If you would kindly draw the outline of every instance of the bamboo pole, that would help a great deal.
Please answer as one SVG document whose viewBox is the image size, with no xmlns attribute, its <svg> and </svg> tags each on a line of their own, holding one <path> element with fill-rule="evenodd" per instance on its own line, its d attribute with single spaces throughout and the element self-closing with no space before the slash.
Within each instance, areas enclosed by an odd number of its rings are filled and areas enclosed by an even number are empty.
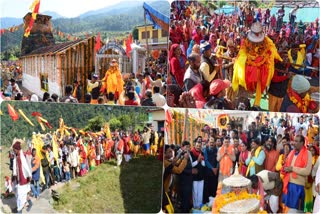
<svg viewBox="0 0 320 214">
<path fill-rule="evenodd" d="M 144 17 L 145 29 L 146 43 L 147 57 L 149 56 L 149 52 L 148 41 L 148 35 L 146 23 L 146 11 L 144 11 Z"/>
<path fill-rule="evenodd" d="M 183 128 L 184 126 L 183 135 L 183 140 L 187 140 L 187 133 L 188 119 L 188 110 L 186 107 L 185 112 L 184 120 L 184 124 Z"/>
</svg>

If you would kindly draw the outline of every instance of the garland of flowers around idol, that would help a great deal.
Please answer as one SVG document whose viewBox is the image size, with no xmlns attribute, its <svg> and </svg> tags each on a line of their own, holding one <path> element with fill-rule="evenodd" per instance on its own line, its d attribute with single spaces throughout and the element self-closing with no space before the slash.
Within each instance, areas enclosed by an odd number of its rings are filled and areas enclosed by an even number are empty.
<svg viewBox="0 0 320 214">
<path fill-rule="evenodd" d="M 215 198 L 214 211 L 218 213 L 219 213 L 221 208 L 230 203 L 240 200 L 255 199 L 260 200 L 260 195 L 252 194 L 247 193 L 247 191 L 243 191 L 238 194 L 236 194 L 233 192 L 228 193 L 219 195 Z"/>
</svg>

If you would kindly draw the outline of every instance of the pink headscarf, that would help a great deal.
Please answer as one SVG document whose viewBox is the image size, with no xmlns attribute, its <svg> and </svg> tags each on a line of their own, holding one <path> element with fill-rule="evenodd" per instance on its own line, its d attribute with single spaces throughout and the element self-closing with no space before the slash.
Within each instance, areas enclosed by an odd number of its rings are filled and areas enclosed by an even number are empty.
<svg viewBox="0 0 320 214">
<path fill-rule="evenodd" d="M 189 91 L 194 99 L 195 99 L 196 103 L 196 107 L 199 108 L 203 108 L 204 104 L 205 106 L 206 101 L 203 95 L 203 87 L 201 83 L 196 84 L 193 88 L 192 87 Z"/>
</svg>

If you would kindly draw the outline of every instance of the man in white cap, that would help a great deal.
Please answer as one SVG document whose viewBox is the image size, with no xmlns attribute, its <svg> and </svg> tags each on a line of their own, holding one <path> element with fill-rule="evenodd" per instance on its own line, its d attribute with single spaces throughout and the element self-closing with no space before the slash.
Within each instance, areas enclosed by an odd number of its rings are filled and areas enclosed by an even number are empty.
<svg viewBox="0 0 320 214">
<path fill-rule="evenodd" d="M 307 113 L 314 113 L 318 112 L 319 107 L 317 103 L 315 101 L 311 100 L 310 96 L 308 92 L 310 88 L 311 87 L 309 82 L 304 76 L 300 75 L 295 75 L 292 80 L 291 85 L 289 85 L 287 93 L 283 100 L 282 105 L 280 111 L 283 112 Z"/>
<path fill-rule="evenodd" d="M 211 44 L 206 41 L 202 40 L 200 45 L 201 61 L 200 70 L 204 78 L 205 81 L 206 79 L 209 83 L 210 82 L 214 79 L 217 79 L 218 77 L 219 71 L 218 73 L 216 68 L 215 70 L 215 62 L 211 57 Z"/>
</svg>

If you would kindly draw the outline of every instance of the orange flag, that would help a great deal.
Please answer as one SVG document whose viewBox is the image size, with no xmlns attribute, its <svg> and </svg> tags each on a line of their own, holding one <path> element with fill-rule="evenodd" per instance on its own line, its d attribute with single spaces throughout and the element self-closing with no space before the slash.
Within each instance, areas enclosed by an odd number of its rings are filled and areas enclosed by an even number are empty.
<svg viewBox="0 0 320 214">
<path fill-rule="evenodd" d="M 7 106 L 8 108 L 8 112 L 11 117 L 13 121 L 15 121 L 19 119 L 19 115 L 18 114 L 13 107 L 13 105 L 12 107 L 9 103 Z"/>
<path fill-rule="evenodd" d="M 132 49 L 131 48 L 132 38 L 132 34 L 130 33 L 126 41 L 126 54 L 130 59 L 130 52 Z"/>
<path fill-rule="evenodd" d="M 32 16 L 28 26 L 25 31 L 24 36 L 27 37 L 29 36 L 35 20 L 36 20 L 37 15 L 39 12 L 40 4 L 40 0 L 34 0 L 33 4 L 31 5 L 30 9 L 32 12 Z"/>
<path fill-rule="evenodd" d="M 99 31 L 96 39 L 95 51 L 96 50 L 98 52 L 100 50 L 101 46 L 100 36 L 100 32 Z"/>
</svg>

